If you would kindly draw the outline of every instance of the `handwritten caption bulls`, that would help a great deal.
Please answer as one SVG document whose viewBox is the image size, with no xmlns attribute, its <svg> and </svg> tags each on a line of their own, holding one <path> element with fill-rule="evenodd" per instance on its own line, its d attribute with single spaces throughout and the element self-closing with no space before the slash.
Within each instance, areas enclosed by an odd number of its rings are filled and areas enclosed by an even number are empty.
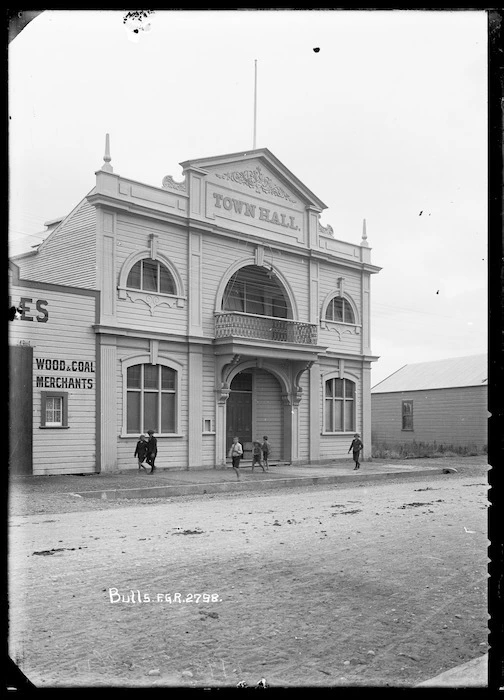
<svg viewBox="0 0 504 700">
<path fill-rule="evenodd" d="M 197 603 L 202 602 L 206 603 L 213 602 L 222 602 L 222 599 L 218 593 L 189 593 L 183 594 L 178 592 L 172 593 L 162 592 L 164 593 L 150 593 L 131 589 L 126 592 L 120 592 L 118 588 L 110 587 L 108 592 L 110 603 L 115 604 L 119 603 L 130 604 L 155 603 L 181 604 L 182 603 Z"/>
</svg>

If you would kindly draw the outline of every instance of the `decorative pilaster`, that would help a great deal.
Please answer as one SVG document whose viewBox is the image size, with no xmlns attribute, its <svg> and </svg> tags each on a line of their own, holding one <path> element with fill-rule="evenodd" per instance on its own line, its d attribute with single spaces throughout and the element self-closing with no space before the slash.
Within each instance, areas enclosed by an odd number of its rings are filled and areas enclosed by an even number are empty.
<svg viewBox="0 0 504 700">
<path fill-rule="evenodd" d="M 117 441 L 118 431 L 117 406 L 117 356 L 116 341 L 113 337 L 100 336 L 100 343 L 100 433 L 100 454 L 101 472 L 117 471 Z"/>
<path fill-rule="evenodd" d="M 361 278 L 361 300 L 362 337 L 361 352 L 364 354 L 371 354 L 370 345 L 370 274 L 366 272 L 363 272 Z"/>
<path fill-rule="evenodd" d="M 100 305 L 101 309 L 100 318 L 100 323 L 115 323 L 116 296 L 117 295 L 116 288 L 115 260 L 116 254 L 116 225 L 115 214 L 110 212 L 98 209 L 98 214 L 101 224 L 101 230 L 98 237 L 98 279 L 100 291 Z"/>
<path fill-rule="evenodd" d="M 362 377 L 361 422 L 361 428 L 362 440 L 364 445 L 363 454 L 363 459 L 370 459 L 372 451 L 371 438 L 371 366 L 369 362 L 363 362 Z"/>
<path fill-rule="evenodd" d="M 230 392 L 229 386 L 220 385 L 222 386 L 215 390 L 216 398 L 216 408 L 215 413 L 216 417 L 215 436 L 215 466 L 226 466 L 226 412 L 227 402 Z"/>
<path fill-rule="evenodd" d="M 310 293 L 310 315 L 309 322 L 318 325 L 319 319 L 319 263 L 311 258 L 309 263 L 310 287 L 309 286 Z"/>
<path fill-rule="evenodd" d="M 309 371 L 309 458 L 310 462 L 318 462 L 320 458 L 321 411 L 320 406 L 320 364 L 317 362 L 311 364 Z"/>
<path fill-rule="evenodd" d="M 203 462 L 202 455 L 202 426 L 203 417 L 201 393 L 201 388 L 203 384 L 203 358 L 201 346 L 190 345 L 188 361 L 189 401 L 188 432 L 189 437 L 188 444 L 188 468 L 200 466 Z"/>
<path fill-rule="evenodd" d="M 190 335 L 203 335 L 202 324 L 202 239 L 201 234 L 190 231 L 189 236 L 189 288 L 191 292 L 189 295 L 189 318 L 188 322 Z"/>
<path fill-rule="evenodd" d="M 319 225 L 320 211 L 321 210 L 309 204 L 306 208 L 308 230 L 307 228 L 307 241 L 308 247 L 315 249 L 319 249 Z"/>
</svg>

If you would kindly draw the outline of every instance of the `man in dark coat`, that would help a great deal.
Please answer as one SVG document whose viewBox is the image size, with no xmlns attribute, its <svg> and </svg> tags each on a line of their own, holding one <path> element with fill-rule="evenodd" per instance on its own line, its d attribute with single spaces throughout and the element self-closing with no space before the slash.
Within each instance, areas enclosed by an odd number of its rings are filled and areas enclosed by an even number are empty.
<svg viewBox="0 0 504 700">
<path fill-rule="evenodd" d="M 359 460 L 360 456 L 360 453 L 363 448 L 363 444 L 360 438 L 360 434 L 355 434 L 349 449 L 348 452 L 352 450 L 353 454 L 353 459 L 355 463 L 354 471 L 360 468 L 360 464 Z"/>
<path fill-rule="evenodd" d="M 148 473 L 152 474 L 155 470 L 155 461 L 157 454 L 157 440 L 154 436 L 154 430 L 149 430 L 147 431 L 149 438 L 147 445 L 147 455 L 146 460 L 147 464 L 151 466 L 151 471 Z"/>
</svg>

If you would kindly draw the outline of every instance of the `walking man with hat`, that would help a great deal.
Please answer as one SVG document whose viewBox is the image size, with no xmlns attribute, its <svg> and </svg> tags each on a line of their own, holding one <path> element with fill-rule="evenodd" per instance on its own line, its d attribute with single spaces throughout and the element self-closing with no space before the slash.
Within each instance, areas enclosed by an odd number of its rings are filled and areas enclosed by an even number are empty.
<svg viewBox="0 0 504 700">
<path fill-rule="evenodd" d="M 363 443 L 360 439 L 360 434 L 356 433 L 348 451 L 348 454 L 352 449 L 353 455 L 353 459 L 355 463 L 354 471 L 360 468 L 360 464 L 359 460 L 360 456 L 360 453 L 363 448 Z"/>
</svg>

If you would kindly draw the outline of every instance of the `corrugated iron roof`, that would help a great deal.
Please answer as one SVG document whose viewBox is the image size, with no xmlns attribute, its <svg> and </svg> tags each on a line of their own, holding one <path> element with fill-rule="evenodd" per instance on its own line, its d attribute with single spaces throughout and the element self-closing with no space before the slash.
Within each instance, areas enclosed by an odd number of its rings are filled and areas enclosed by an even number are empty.
<svg viewBox="0 0 504 700">
<path fill-rule="evenodd" d="M 382 393 L 436 389 L 488 385 L 488 359 L 486 354 L 482 354 L 406 365 L 371 388 L 371 393 Z"/>
</svg>

